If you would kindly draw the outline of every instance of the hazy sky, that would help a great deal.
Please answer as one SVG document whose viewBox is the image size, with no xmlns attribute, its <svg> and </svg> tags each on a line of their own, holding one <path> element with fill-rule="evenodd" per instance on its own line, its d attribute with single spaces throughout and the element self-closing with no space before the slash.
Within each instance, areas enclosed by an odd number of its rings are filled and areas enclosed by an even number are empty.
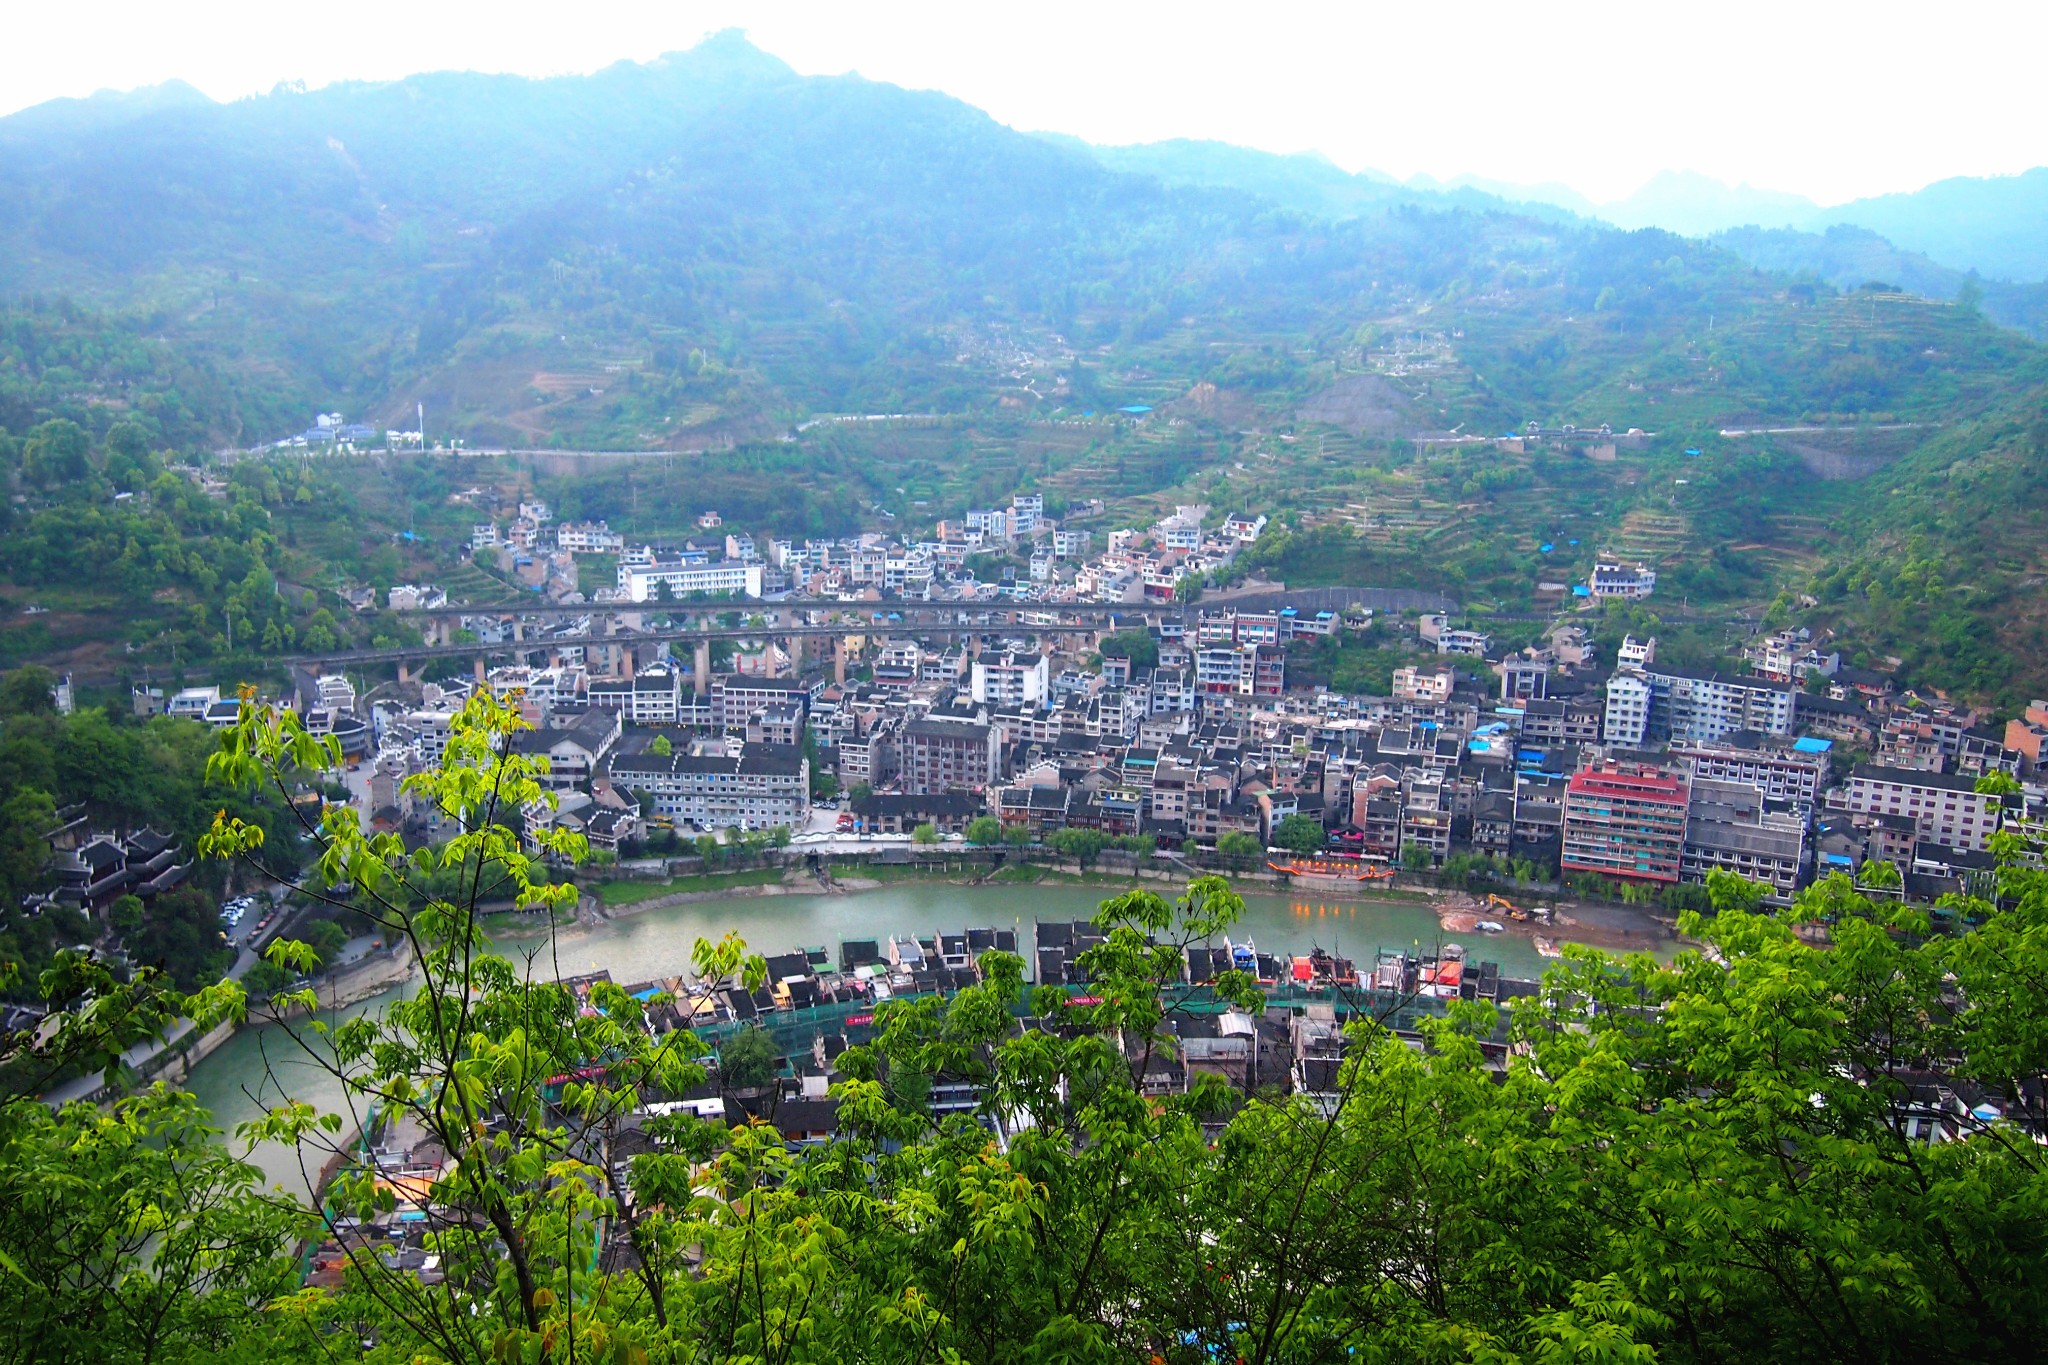
<svg viewBox="0 0 2048 1365">
<path fill-rule="evenodd" d="M 1348 168 L 1567 183 L 1599 201 L 1624 196 L 1660 169 L 1688 169 L 1829 202 L 1921 185 L 1948 175 L 2013 173 L 2048 161 L 2048 119 L 2041 116 L 2037 67 L 2048 35 L 2048 4 L 1737 1 L 1716 3 L 1445 0 L 1333 3 L 1121 3 L 747 4 L 598 0 L 594 3 L 260 0 L 77 0 L 31 6 L 16 0 L 0 48 L 0 113 L 61 96 L 183 78 L 219 100 L 265 91 L 281 80 L 388 79 L 445 67 L 552 75 L 689 46 L 707 32 L 735 26 L 804 73 L 846 72 L 951 93 L 1020 128 L 1065 131 L 1102 143 L 1209 137 L 1276 151 L 1318 150 Z"/>
</svg>

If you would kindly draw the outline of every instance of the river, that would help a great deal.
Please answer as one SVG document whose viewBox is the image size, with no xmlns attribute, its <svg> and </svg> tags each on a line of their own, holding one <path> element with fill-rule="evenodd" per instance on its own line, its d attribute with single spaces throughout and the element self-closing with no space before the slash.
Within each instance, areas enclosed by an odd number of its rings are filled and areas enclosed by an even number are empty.
<svg viewBox="0 0 2048 1365">
<path fill-rule="evenodd" d="M 842 940 L 987 927 L 1016 929 L 1027 959 L 1036 919 L 1087 919 L 1115 888 L 1064 885 L 976 887 L 920 882 L 849 894 L 794 895 L 717 899 L 653 909 L 546 939 L 503 941 L 499 950 L 517 958 L 532 956 L 534 975 L 572 975 L 603 969 L 623 984 L 684 973 L 694 940 L 737 930 L 755 950 L 769 953 L 822 945 L 835 955 Z M 1244 915 L 1232 937 L 1251 937 L 1263 951 L 1292 954 L 1320 946 L 1367 963 L 1379 947 L 1433 946 L 1444 937 L 1432 908 L 1420 901 L 1305 896 L 1246 895 Z M 246 1028 L 196 1067 L 186 1084 L 228 1132 L 287 1095 L 328 1112 L 340 1104 L 341 1092 L 278 1027 Z M 1538 977 L 1544 963 L 1527 933 L 1457 935 L 1476 959 L 1497 961 L 1506 976 Z M 251 1155 L 269 1182 L 303 1195 L 305 1188 L 296 1152 L 274 1145 L 259 1146 Z M 1668 945 L 1645 931 L 1642 947 Z M 381 997 L 354 1008 L 377 1008 Z"/>
</svg>

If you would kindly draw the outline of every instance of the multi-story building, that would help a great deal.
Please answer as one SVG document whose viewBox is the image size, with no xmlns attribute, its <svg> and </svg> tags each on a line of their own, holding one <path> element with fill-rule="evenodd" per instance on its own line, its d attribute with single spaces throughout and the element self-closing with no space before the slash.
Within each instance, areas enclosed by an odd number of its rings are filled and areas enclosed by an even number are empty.
<svg viewBox="0 0 2048 1365">
<path fill-rule="evenodd" d="M 1796 688 L 1789 684 L 1761 678 L 1695 672 L 1656 665 L 1638 669 L 1620 669 L 1608 680 L 1606 741 L 1614 746 L 1637 747 L 1649 742 L 1687 740 L 1710 743 L 1745 730 L 1783 737 L 1793 732 Z"/>
<path fill-rule="evenodd" d="M 613 786 L 646 793 L 657 816 L 711 830 L 735 827 L 748 830 L 800 825 L 809 816 L 809 765 L 799 747 L 750 744 L 660 755 L 650 751 L 613 758 L 610 771 Z"/>
<path fill-rule="evenodd" d="M 1642 563 L 1624 563 L 1602 559 L 1597 563 L 1587 584 L 1589 593 L 1594 599 L 1617 598 L 1625 600 L 1638 600 L 1653 595 L 1656 581 L 1655 571 Z"/>
<path fill-rule="evenodd" d="M 734 675 L 719 675 L 712 682 L 711 700 L 714 722 L 720 728 L 735 730 L 743 728 L 754 712 L 764 707 L 791 700 L 808 709 L 809 691 L 803 683 L 793 680 Z"/>
<path fill-rule="evenodd" d="M 1743 730 L 1778 736 L 1790 735 L 1794 724 L 1794 702 L 1798 689 L 1791 684 L 1765 679 L 1686 671 L 1655 665 L 1644 671 L 1652 686 L 1651 730 L 1655 737 L 1713 742 Z"/>
<path fill-rule="evenodd" d="M 1643 669 L 1655 663 L 1657 639 L 1653 636 L 1639 641 L 1631 634 L 1626 636 L 1617 649 L 1616 662 L 1618 667 Z"/>
<path fill-rule="evenodd" d="M 1955 849 L 1979 851 L 1987 847 L 1989 837 L 1997 830 L 2000 807 L 1999 798 L 1976 792 L 1971 777 L 1860 764 L 1853 770 L 1847 783 L 1830 794 L 1829 805 L 1855 813 L 1889 814 L 1913 820 L 1920 838 Z"/>
<path fill-rule="evenodd" d="M 970 671 L 970 696 L 978 703 L 997 706 L 1018 707 L 1042 706 L 1049 699 L 1050 667 L 1047 657 L 1040 654 L 1007 652 L 985 659 L 975 658 Z"/>
<path fill-rule="evenodd" d="M 1674 738 L 1670 751 L 1675 762 L 1688 769 L 1694 779 L 1752 784 L 1769 799 L 1809 809 L 1815 804 L 1828 776 L 1832 742 L 1804 737 L 1795 742 L 1745 731 L 1714 742 Z"/>
<path fill-rule="evenodd" d="M 1767 886 L 1766 898 L 1774 904 L 1790 904 L 1801 882 L 1805 866 L 1807 822 L 1803 815 L 1767 810 L 1764 791 L 1750 783 L 1695 777 L 1691 783 L 1681 867 L 1682 880 L 1703 884 L 1711 870 L 1724 870 Z"/>
<path fill-rule="evenodd" d="M 993 783 L 1000 773 L 999 733 L 993 726 L 928 716 L 905 726 L 899 748 L 902 789 L 909 794 L 926 794 L 954 790 L 983 790 Z"/>
<path fill-rule="evenodd" d="M 1571 775 L 1564 802 L 1561 867 L 1567 872 L 1582 871 L 1606 876 L 1673 882 L 1679 880 L 1689 801 L 1688 781 L 1682 776 L 1651 765 L 1602 761 Z"/>
<path fill-rule="evenodd" d="M 613 711 L 592 709 L 563 724 L 514 731 L 512 742 L 515 752 L 547 759 L 549 771 L 537 778 L 543 786 L 559 791 L 584 787 L 620 738 L 622 730 L 621 717 Z"/>
<path fill-rule="evenodd" d="M 1638 671 L 1618 671 L 1608 679 L 1606 686 L 1606 703 L 1603 720 L 1603 737 L 1607 745 L 1624 748 L 1641 748 L 1648 737 L 1652 700 L 1652 688 L 1646 677 Z"/>
<path fill-rule="evenodd" d="M 1240 644 L 1200 648 L 1194 653 L 1196 691 L 1203 696 L 1278 697 L 1285 692 L 1285 654 L 1279 646 L 1270 644 Z"/>
<path fill-rule="evenodd" d="M 659 601 L 665 591 L 670 597 L 679 599 L 698 594 L 734 594 L 757 598 L 762 594 L 764 566 L 760 562 L 746 563 L 728 562 L 695 565 L 677 562 L 658 562 L 645 565 L 619 564 L 618 587 L 628 600 L 635 602 Z"/>
<path fill-rule="evenodd" d="M 565 522 L 557 527 L 556 542 L 559 549 L 572 554 L 616 554 L 624 551 L 624 539 L 622 534 L 611 530 L 604 520 L 592 521 Z"/>
<path fill-rule="evenodd" d="M 1499 667 L 1502 680 L 1500 694 L 1501 700 L 1540 700 L 1548 697 L 1549 664 L 1547 660 L 1535 659 L 1523 654 L 1514 654 L 1503 660 Z"/>
<path fill-rule="evenodd" d="M 1449 668 L 1425 669 L 1409 665 L 1392 671 L 1392 696 L 1397 700 L 1439 705 L 1448 702 L 1454 685 L 1454 675 Z"/>
<path fill-rule="evenodd" d="M 632 678 L 591 680 L 587 685 L 586 698 L 592 708 L 619 712 L 626 721 L 641 725 L 673 725 L 681 723 L 682 693 L 680 672 L 667 668 L 650 668 Z"/>
<path fill-rule="evenodd" d="M 1568 698 L 1532 699 L 1524 703 L 1521 736 L 1523 743 L 1531 745 L 1589 745 L 1601 742 L 1604 724 L 1603 702 L 1597 694 L 1588 694 Z"/>
</svg>

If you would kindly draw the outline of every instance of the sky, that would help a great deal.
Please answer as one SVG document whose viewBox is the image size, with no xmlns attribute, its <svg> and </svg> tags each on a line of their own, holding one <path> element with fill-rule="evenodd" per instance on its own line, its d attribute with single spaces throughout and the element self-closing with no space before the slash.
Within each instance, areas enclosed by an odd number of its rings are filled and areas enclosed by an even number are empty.
<svg viewBox="0 0 2048 1365">
<path fill-rule="evenodd" d="M 1623 197 L 1661 170 L 1686 170 L 1832 203 L 1920 186 L 1946 176 L 2011 174 L 2048 161 L 2048 120 L 2039 116 L 2037 62 L 2048 36 L 2048 5 L 1955 0 L 1938 7 L 1881 0 L 1726 0 L 1714 5 L 1475 0 L 1145 4 L 1035 0 L 1031 5 L 613 0 L 545 5 L 519 0 L 351 0 L 346 5 L 292 0 L 68 0 L 62 4 L 12 7 L 0 53 L 0 114 L 53 98 L 183 79 L 217 99 L 243 98 L 287 81 L 384 80 L 440 68 L 559 75 L 689 47 L 709 32 L 735 27 L 806 75 L 846 73 L 949 93 L 1020 129 L 1066 132 L 1103 144 L 1204 137 L 1277 152 L 1317 151 L 1348 169 L 1568 185 L 1599 203 Z"/>
</svg>

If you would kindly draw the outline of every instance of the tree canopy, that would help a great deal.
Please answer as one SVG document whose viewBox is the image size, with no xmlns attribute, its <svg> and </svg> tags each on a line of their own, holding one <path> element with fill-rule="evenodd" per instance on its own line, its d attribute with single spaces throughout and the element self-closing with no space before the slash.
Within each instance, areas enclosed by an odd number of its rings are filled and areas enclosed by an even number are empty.
<svg viewBox="0 0 2048 1365">
<path fill-rule="evenodd" d="M 1695 943 L 1669 962 L 1575 947 L 1512 1006 L 1340 994 L 1321 1042 L 1281 1049 L 1296 1086 L 1254 1085 L 1193 1049 L 1219 1010 L 1280 1016 L 1242 972 L 1191 986 L 1185 950 L 1230 934 L 1243 905 L 1225 879 L 1196 878 L 1174 899 L 1140 888 L 1103 902 L 1077 988 L 1026 985 L 1022 958 L 990 950 L 957 992 L 884 1001 L 835 1063 L 830 1140 L 792 1144 L 764 1115 L 730 1122 L 647 1108 L 723 1078 L 728 1107 L 770 1093 L 787 1042 L 749 1025 L 715 1049 L 689 1029 L 649 1029 L 650 1008 L 693 1016 L 720 993 L 760 988 L 765 968 L 736 938 L 696 946 L 687 999 L 640 1001 L 602 980 L 575 990 L 494 953 L 469 896 L 401 896 L 417 857 L 338 809 L 320 827 L 322 865 L 363 885 L 423 978 L 381 1014 L 291 1024 L 346 1095 L 407 1116 L 446 1146 L 425 1207 L 440 1281 L 345 1236 L 342 1284 L 298 1293 L 290 1244 L 314 1215 L 258 1191 L 186 1096 L 150 1089 L 109 1110 L 11 1100 L 0 1113 L 0 1300 L 11 1358 L 77 1361 L 318 1358 L 339 1340 L 368 1360 L 1000 1361 L 1016 1359 L 1212 1361 L 1841 1361 L 2020 1358 L 2048 1320 L 2048 1162 L 2032 1137 L 2048 1119 L 2048 875 L 2004 839 L 1995 899 L 1956 902 L 1963 930 L 1938 935 L 1923 914 L 1830 876 L 1783 913 L 1760 912 L 1757 888 L 1718 871 L 1680 926 Z M 189 1013 L 211 1022 L 244 1008 L 230 985 L 188 995 L 152 971 L 122 983 L 86 958 L 65 955 L 43 980 L 62 1027 L 9 1036 L 0 1064 L 19 1076 L 76 1061 L 119 1075 L 119 1049 Z M 503 743 L 518 717 L 481 694 L 457 722 L 447 764 L 419 784 L 461 829 L 432 865 L 494 869 L 514 898 L 555 899 L 493 809 L 547 799 L 528 762 Z M 215 776 L 231 786 L 321 747 L 290 719 L 251 714 L 230 738 Z M 345 1120 L 287 1095 L 242 1134 L 350 1153 Z M 379 1173 L 344 1158 L 321 1218 L 369 1218 L 391 1205 Z M 207 840 L 212 854 L 260 863 L 256 828 L 224 815 Z M 277 962 L 309 963 L 309 946 L 284 944 Z M 557 832 L 550 851 L 573 862 L 578 842 Z"/>
</svg>

